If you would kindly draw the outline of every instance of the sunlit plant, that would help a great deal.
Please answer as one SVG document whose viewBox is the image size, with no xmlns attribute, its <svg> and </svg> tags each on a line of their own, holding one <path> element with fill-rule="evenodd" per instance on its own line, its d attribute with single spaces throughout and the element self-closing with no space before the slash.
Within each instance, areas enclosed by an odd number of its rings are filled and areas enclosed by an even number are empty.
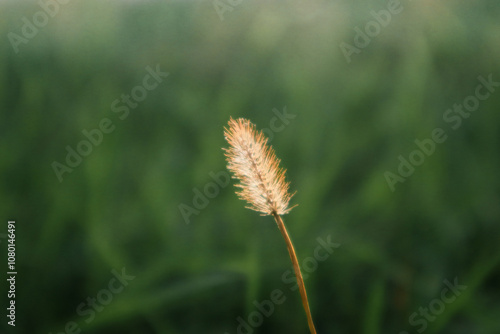
<svg viewBox="0 0 500 334">
<path fill-rule="evenodd" d="M 289 207 L 289 202 L 293 195 L 289 191 L 289 184 L 285 179 L 286 170 L 279 167 L 280 160 L 276 156 L 273 148 L 267 145 L 268 140 L 261 131 L 257 131 L 254 125 L 248 120 L 241 118 L 235 120 L 231 118 L 228 123 L 229 127 L 224 129 L 225 140 L 229 143 L 229 148 L 224 149 L 227 162 L 227 168 L 233 173 L 233 178 L 238 179 L 240 183 L 235 185 L 240 189 L 236 193 L 240 199 L 244 200 L 249 204 L 248 208 L 259 212 L 264 216 L 269 215 L 273 216 L 284 239 L 293 265 L 303 305 L 307 318 L 309 329 L 312 334 L 316 333 L 310 310 L 305 287 L 295 250 L 281 216 L 290 212 L 293 207 Z"/>
</svg>

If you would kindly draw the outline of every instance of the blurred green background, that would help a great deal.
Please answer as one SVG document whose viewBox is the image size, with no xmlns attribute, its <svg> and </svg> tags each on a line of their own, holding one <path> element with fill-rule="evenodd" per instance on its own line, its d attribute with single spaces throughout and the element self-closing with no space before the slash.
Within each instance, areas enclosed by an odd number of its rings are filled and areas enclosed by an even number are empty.
<svg viewBox="0 0 500 334">
<path fill-rule="evenodd" d="M 307 290 L 318 333 L 500 333 L 500 188 L 500 87 L 493 91 L 455 130 L 443 117 L 448 109 L 474 95 L 481 76 L 500 83 L 500 4 L 496 1 L 401 1 L 400 6 L 383 1 L 217 1 L 198 1 L 70 1 L 66 3 L 1 1 L 0 10 L 1 189 L 0 193 L 1 309 L 6 309 L 7 220 L 17 220 L 16 328 L 9 327 L 2 311 L 1 333 L 239 333 L 265 333 L 309 333 L 298 291 L 289 289 L 294 285 L 282 277 L 291 267 L 285 244 L 273 219 L 249 210 L 235 195 L 233 186 L 215 187 L 210 172 L 225 176 L 223 128 L 230 117 L 247 117 L 261 129 L 272 129 L 272 144 L 286 169 L 297 206 L 284 218 L 300 259 L 308 264 Z M 406 159 L 418 148 L 414 141 L 429 139 L 435 128 L 442 128 L 449 137 L 406 179 L 390 189 L 384 173 L 397 173 L 400 155 Z M 60 183 L 52 163 L 66 164 L 67 146 L 74 150 L 86 138 L 81 131 L 97 129 L 104 118 L 114 126 L 71 172 L 64 172 Z M 134 90 L 156 66 L 170 74 L 129 111 L 114 112 L 112 104 Z M 266 301 L 277 288 L 287 299 L 260 321 L 254 301 Z M 356 28 L 363 29 L 371 29 L 370 43 L 346 58 L 340 45 L 355 45 Z M 311 262 L 319 239 L 328 240 L 341 245 L 323 261 Z M 109 293 L 114 271 L 123 271 L 134 277 L 117 293 Z M 451 302 L 443 302 L 442 291 L 455 280 L 467 287 Z M 372 12 L 397 9 L 383 25 L 376 22 Z M 197 199 L 196 194 L 207 190 L 212 198 Z M 35 32 L 25 25 L 35 20 L 39 26 Z M 53 15 L 43 13 L 42 4 L 49 4 Z M 239 319 L 259 325 L 243 328 Z M 431 307 L 427 318 L 419 311 Z M 88 298 L 98 300 L 93 309 Z M 194 211 L 183 216 L 186 206 Z M 278 118 L 286 111 L 290 119 Z"/>
</svg>

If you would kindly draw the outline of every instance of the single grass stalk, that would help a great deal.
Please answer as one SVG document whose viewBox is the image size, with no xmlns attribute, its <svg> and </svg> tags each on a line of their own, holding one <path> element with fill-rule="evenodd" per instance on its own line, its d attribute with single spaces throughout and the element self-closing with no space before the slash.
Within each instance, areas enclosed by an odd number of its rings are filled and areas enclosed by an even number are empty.
<svg viewBox="0 0 500 334">
<path fill-rule="evenodd" d="M 276 222 L 286 242 L 289 254 L 294 268 L 295 274 L 297 278 L 297 283 L 299 288 L 302 301 L 304 309 L 306 313 L 309 328 L 312 334 L 316 334 L 316 332 L 309 306 L 307 295 L 300 268 L 294 247 L 289 236 L 283 221 L 281 217 L 277 214 L 273 214 Z"/>
<path fill-rule="evenodd" d="M 230 117 L 229 128 L 224 129 L 225 138 L 230 145 L 228 149 L 223 149 L 228 163 L 227 167 L 240 182 L 235 186 L 241 189 L 236 193 L 240 199 L 245 200 L 249 204 L 248 208 L 259 212 L 263 215 L 269 215 L 273 216 L 284 239 L 293 265 L 303 305 L 311 334 L 316 333 L 310 310 L 304 283 L 296 253 L 281 216 L 288 213 L 294 207 L 289 207 L 289 202 L 293 195 L 288 192 L 290 183 L 285 181 L 285 170 L 279 167 L 280 160 L 276 156 L 272 147 L 267 145 L 268 140 L 261 131 L 257 131 L 251 121 L 241 118 L 235 120 Z"/>
</svg>

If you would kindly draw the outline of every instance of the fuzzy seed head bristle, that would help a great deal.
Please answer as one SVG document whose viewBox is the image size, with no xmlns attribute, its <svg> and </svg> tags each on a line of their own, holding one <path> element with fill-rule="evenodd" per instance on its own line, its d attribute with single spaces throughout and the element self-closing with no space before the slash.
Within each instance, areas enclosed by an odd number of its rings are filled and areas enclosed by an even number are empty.
<svg viewBox="0 0 500 334">
<path fill-rule="evenodd" d="M 285 182 L 285 174 L 286 170 L 279 167 L 280 160 L 276 156 L 272 147 L 267 145 L 268 140 L 261 131 L 257 131 L 254 125 L 248 120 L 241 118 L 235 120 L 231 118 L 228 123 L 229 128 L 224 128 L 224 135 L 226 140 L 229 144 L 229 148 L 224 149 L 227 162 L 227 167 L 233 174 L 233 178 L 237 179 L 241 182 L 235 186 L 239 188 L 236 193 L 240 199 L 245 200 L 250 205 L 246 207 L 259 212 L 263 215 L 269 215 L 276 214 L 281 215 L 286 214 L 294 207 L 289 207 L 289 202 L 293 195 L 289 193 L 289 182 Z"/>
</svg>

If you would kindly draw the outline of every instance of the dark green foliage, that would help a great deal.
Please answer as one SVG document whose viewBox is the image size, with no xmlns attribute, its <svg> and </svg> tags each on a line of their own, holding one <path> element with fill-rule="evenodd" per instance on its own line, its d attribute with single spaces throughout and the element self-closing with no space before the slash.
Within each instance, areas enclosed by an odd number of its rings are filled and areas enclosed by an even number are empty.
<svg viewBox="0 0 500 334">
<path fill-rule="evenodd" d="M 242 2 L 220 20 L 211 2 L 124 2 L 70 1 L 16 53 L 8 38 L 9 31 L 21 34 L 24 15 L 30 20 L 40 5 L 4 2 L 0 6 L 0 114 L 1 235 L 9 219 L 17 220 L 17 319 L 15 331 L 1 319 L 1 333 L 60 333 L 71 320 L 85 333 L 237 333 L 238 316 L 246 320 L 256 308 L 253 302 L 267 300 L 275 288 L 284 292 L 286 299 L 253 333 L 308 333 L 298 291 L 282 276 L 291 266 L 284 242 L 272 218 L 247 210 L 236 196 L 232 185 L 210 189 L 211 172 L 225 171 L 223 127 L 231 116 L 248 118 L 260 128 L 270 128 L 277 113 L 294 115 L 280 131 L 273 131 L 272 145 L 287 171 L 297 208 L 284 218 L 301 261 L 313 256 L 320 237 L 340 244 L 305 280 L 318 333 L 417 333 L 421 325 L 412 326 L 408 317 L 441 297 L 445 279 L 468 287 L 432 321 L 428 321 L 425 333 L 500 333 L 500 253 L 498 245 L 500 234 L 500 86 L 469 117 L 447 122 L 442 115 L 474 94 L 481 75 L 500 83 L 499 8 L 497 1 L 456 2 L 403 1 L 401 10 L 348 64 L 339 44 L 354 44 L 355 31 L 374 19 L 369 11 L 387 9 L 387 2 L 314 1 L 308 5 L 281 1 L 266 3 Z M 436 128 L 442 128 L 448 137 L 392 192 L 383 173 L 397 173 L 400 155 L 406 160 L 418 147 L 413 141 L 429 139 Z M 113 271 L 124 269 L 135 278 L 88 324 L 76 311 L 79 305 L 108 287 Z M 73 149 L 107 117 L 114 126 L 71 173 L 64 173 L 60 183 L 52 166 L 54 161 L 65 164 L 67 145 Z M 129 94 L 155 66 L 170 74 L 129 113 L 112 111 L 112 104 L 123 94 Z M 193 206 L 194 190 L 204 192 L 205 188 L 218 193 L 186 223 L 179 206 Z M 6 280 L 0 280 L 2 310 L 7 306 Z M 6 239 L 0 238 L 1 268 L 6 264 Z"/>
</svg>

